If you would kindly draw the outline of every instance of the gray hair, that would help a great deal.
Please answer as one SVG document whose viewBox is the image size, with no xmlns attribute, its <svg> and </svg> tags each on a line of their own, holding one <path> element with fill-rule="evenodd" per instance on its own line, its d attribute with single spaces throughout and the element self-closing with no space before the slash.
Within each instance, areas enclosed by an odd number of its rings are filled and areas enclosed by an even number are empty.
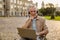
<svg viewBox="0 0 60 40">
<path fill-rule="evenodd" d="M 34 7 L 36 11 L 38 10 L 36 6 L 32 5 L 28 7 L 28 12 L 30 8 L 33 7 Z"/>
</svg>

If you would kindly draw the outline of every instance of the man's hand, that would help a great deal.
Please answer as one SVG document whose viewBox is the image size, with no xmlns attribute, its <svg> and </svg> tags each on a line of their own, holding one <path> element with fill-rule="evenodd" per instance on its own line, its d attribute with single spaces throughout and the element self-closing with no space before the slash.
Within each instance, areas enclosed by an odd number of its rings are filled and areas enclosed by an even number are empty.
<svg viewBox="0 0 60 40">
<path fill-rule="evenodd" d="M 36 33 L 37 36 L 41 34 L 37 32 Z"/>
<path fill-rule="evenodd" d="M 30 20 L 33 20 L 34 18 L 35 17 L 30 17 Z"/>
<path fill-rule="evenodd" d="M 39 36 L 43 36 L 44 35 L 43 32 L 36 32 L 36 35 Z"/>
</svg>

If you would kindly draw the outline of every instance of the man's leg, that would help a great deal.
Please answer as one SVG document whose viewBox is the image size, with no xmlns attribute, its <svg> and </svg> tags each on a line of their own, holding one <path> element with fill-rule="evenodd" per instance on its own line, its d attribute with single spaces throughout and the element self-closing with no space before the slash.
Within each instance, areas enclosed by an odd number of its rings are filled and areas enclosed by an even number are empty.
<svg viewBox="0 0 60 40">
<path fill-rule="evenodd" d="M 27 38 L 21 38 L 21 40 L 31 40 L 33 39 Z"/>
<path fill-rule="evenodd" d="M 37 38 L 37 40 L 41 40 L 40 37 L 41 36 L 37 36 L 36 40 Z"/>
<path fill-rule="evenodd" d="M 37 35 L 37 40 L 44 40 L 46 38 L 38 36 Z"/>
<path fill-rule="evenodd" d="M 23 38 L 27 40 L 31 40 L 33 39 L 27 38 Z"/>
</svg>

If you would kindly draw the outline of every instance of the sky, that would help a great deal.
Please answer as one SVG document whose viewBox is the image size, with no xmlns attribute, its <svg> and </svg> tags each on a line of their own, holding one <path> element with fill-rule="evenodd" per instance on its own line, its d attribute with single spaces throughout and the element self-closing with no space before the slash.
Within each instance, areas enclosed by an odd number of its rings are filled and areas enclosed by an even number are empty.
<svg viewBox="0 0 60 40">
<path fill-rule="evenodd" d="M 45 4 L 49 3 L 53 3 L 53 4 L 58 6 L 59 8 L 60 6 L 60 0 L 31 0 L 35 3 L 37 2 L 38 4 L 38 8 L 41 8 L 41 5 L 42 1 L 44 1 Z"/>
</svg>

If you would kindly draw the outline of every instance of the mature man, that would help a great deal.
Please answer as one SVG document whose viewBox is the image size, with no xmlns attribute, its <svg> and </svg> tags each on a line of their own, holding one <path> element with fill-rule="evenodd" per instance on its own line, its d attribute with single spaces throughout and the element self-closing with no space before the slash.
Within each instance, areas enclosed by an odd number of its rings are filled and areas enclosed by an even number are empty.
<svg viewBox="0 0 60 40">
<path fill-rule="evenodd" d="M 46 36 L 48 32 L 48 28 L 46 27 L 45 20 L 39 16 L 38 15 L 36 7 L 32 6 L 29 8 L 29 14 L 30 16 L 23 27 L 21 28 L 27 28 L 25 29 L 29 28 L 27 29 L 32 29 L 36 31 L 37 39 L 38 40 L 43 40 L 42 36 L 43 37 Z"/>
</svg>

